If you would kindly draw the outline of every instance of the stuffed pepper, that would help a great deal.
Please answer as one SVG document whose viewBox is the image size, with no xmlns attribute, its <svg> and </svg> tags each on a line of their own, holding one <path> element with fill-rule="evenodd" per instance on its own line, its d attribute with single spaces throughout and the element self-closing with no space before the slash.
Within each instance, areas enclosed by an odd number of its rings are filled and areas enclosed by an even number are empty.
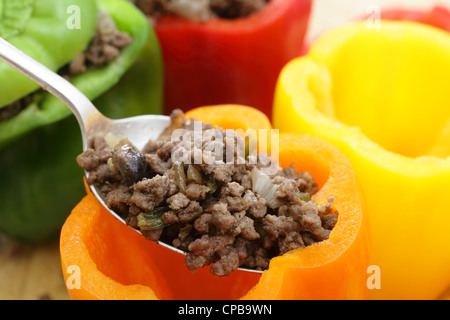
<svg viewBox="0 0 450 320">
<path fill-rule="evenodd" d="M 324 35 L 312 46 L 308 54 L 289 63 L 280 75 L 274 107 L 274 123 L 282 131 L 307 133 L 329 140 L 347 155 L 355 170 L 364 210 L 369 219 L 371 239 L 371 265 L 378 266 L 379 287 L 370 291 L 371 297 L 382 299 L 435 299 L 450 285 L 450 234 L 444 227 L 450 220 L 448 201 L 450 174 L 450 92 L 447 87 L 450 82 L 450 33 L 416 22 L 382 20 L 380 29 L 368 29 L 364 21 L 335 29 Z"/>
<path fill-rule="evenodd" d="M 157 138 L 151 139 L 141 152 L 125 138 L 101 137 L 92 140 L 92 146 L 77 158 L 79 164 L 90 173 L 85 183 L 95 185 L 109 207 L 122 216 L 128 225 L 123 224 L 105 210 L 90 192 L 74 209 L 62 228 L 60 245 L 62 268 L 69 294 L 75 299 L 238 299 L 362 299 L 366 297 L 367 239 L 354 177 L 349 163 L 337 149 L 322 140 L 297 134 L 276 135 L 266 117 L 256 109 L 235 105 L 197 108 L 187 113 L 173 113 L 171 124 Z M 184 255 L 157 244 L 156 240 L 184 251 Z M 268 142 L 252 146 L 255 137 L 260 143 L 267 135 L 266 129 L 271 132 Z M 75 265 L 79 268 L 77 281 L 70 267 Z M 275 159 L 275 149 L 279 154 L 277 163 L 269 161 Z M 190 140 L 197 135 L 203 140 Z"/>
<path fill-rule="evenodd" d="M 403 9 L 399 9 L 381 10 L 381 18 L 388 20 L 408 20 L 415 21 L 433 26 L 450 32 L 450 13 L 449 8 L 442 5 L 437 5 L 428 11 L 411 10 Z"/>
<path fill-rule="evenodd" d="M 65 0 L 6 1 L 2 8 L 3 20 L 0 35 L 26 53 L 69 80 L 100 108 L 108 117 L 117 118 L 147 113 L 159 113 L 162 105 L 162 68 L 158 41 L 150 28 L 144 15 L 132 5 L 123 0 L 80 0 L 76 2 Z M 57 234 L 67 215 L 67 211 L 83 192 L 83 185 L 78 179 L 80 172 L 74 158 L 82 149 L 80 129 L 74 117 L 63 103 L 38 87 L 35 83 L 2 62 L 0 66 L 0 165 L 3 169 L 0 184 L 0 230 L 14 237 L 29 241 L 41 241 Z"/>
<path fill-rule="evenodd" d="M 198 1 L 132 0 L 150 18 L 161 44 L 165 65 L 165 111 L 167 115 L 175 108 L 188 109 L 212 104 L 235 103 L 254 106 L 270 116 L 276 79 L 282 67 L 291 59 L 297 56 L 300 51 L 308 23 L 312 0 L 204 0 Z"/>
</svg>

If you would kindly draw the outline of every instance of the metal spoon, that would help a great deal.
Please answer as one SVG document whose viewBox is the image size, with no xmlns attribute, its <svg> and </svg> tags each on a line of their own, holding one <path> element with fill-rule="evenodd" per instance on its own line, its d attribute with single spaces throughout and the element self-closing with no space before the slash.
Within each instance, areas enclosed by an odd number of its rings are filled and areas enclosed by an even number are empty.
<svg viewBox="0 0 450 320">
<path fill-rule="evenodd" d="M 0 36 L 0 59 L 4 61 L 28 77 L 66 104 L 73 113 L 78 121 L 81 130 L 83 147 L 83 152 L 87 149 L 92 138 L 100 136 L 105 136 L 109 133 L 119 138 L 128 138 L 140 151 L 150 139 L 157 139 L 162 131 L 170 124 L 170 117 L 161 115 L 146 115 L 116 120 L 110 119 L 103 115 L 82 92 L 65 79 L 24 53 L 2 38 Z M 92 192 L 103 206 L 120 221 L 126 224 L 125 220 L 115 212 L 108 208 L 95 186 L 91 185 L 90 188 Z M 158 240 L 159 244 L 169 249 L 185 255 L 186 252 Z M 261 273 L 260 271 L 242 268 L 238 270 Z M 85 176 L 89 176 L 89 172 L 85 172 Z M 141 233 L 140 231 L 133 228 L 136 232 Z"/>
</svg>

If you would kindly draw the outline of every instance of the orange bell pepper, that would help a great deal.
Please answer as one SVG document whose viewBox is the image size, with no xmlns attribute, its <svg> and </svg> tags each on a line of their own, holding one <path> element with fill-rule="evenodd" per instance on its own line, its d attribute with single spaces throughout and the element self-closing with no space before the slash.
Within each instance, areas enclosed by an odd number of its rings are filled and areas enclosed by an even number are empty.
<svg viewBox="0 0 450 320">
<path fill-rule="evenodd" d="M 348 160 L 338 149 L 321 139 L 299 134 L 280 134 L 279 139 L 280 166 L 288 166 L 294 163 L 296 170 L 308 170 L 318 182 L 319 190 L 312 198 L 318 203 L 326 203 L 330 195 L 335 197 L 334 206 L 339 212 L 339 220 L 328 239 L 305 248 L 291 251 L 271 260 L 269 268 L 262 273 L 236 271 L 227 277 L 218 277 L 211 274 L 207 268 L 202 268 L 192 275 L 184 264 L 184 256 L 145 239 L 109 214 L 88 190 L 88 194 L 74 209 L 62 228 L 60 242 L 62 269 L 69 295 L 73 299 L 283 299 L 367 299 L 366 272 L 368 264 L 367 237 L 354 175 Z M 237 106 L 216 106 L 196 109 L 186 114 L 199 120 L 208 121 L 223 128 L 240 128 L 245 131 L 251 128 L 271 129 L 270 122 L 261 112 L 249 107 Z"/>
</svg>

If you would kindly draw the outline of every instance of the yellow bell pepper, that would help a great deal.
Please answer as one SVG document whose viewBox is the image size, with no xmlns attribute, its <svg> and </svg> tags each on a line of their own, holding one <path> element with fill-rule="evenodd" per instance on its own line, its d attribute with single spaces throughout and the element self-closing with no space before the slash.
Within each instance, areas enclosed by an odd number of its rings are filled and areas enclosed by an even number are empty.
<svg viewBox="0 0 450 320">
<path fill-rule="evenodd" d="M 307 55 L 291 61 L 281 73 L 277 87 L 273 115 L 274 127 L 283 131 L 300 132 L 315 135 L 332 142 L 346 154 L 354 167 L 365 214 L 369 221 L 371 236 L 371 265 L 377 266 L 367 270 L 378 270 L 378 284 L 370 292 L 372 299 L 434 299 L 443 293 L 450 283 L 450 168 L 450 34 L 435 28 L 411 22 L 382 21 L 380 29 L 370 29 L 365 22 L 354 23 L 329 31 L 314 43 Z"/>
</svg>

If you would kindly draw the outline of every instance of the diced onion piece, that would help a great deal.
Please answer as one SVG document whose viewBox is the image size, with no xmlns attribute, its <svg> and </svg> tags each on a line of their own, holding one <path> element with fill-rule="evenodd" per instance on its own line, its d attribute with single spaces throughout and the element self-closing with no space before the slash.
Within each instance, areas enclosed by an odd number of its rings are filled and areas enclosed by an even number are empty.
<svg viewBox="0 0 450 320">
<path fill-rule="evenodd" d="M 164 227 L 165 226 L 162 217 L 163 213 L 168 211 L 169 209 L 165 207 L 160 207 L 162 208 L 157 208 L 153 211 L 149 213 L 147 212 L 140 213 L 137 217 L 138 226 L 141 230 L 146 231 L 160 229 Z"/>
<path fill-rule="evenodd" d="M 104 137 L 105 141 L 110 148 L 113 149 L 119 142 L 120 140 L 121 139 L 110 132 L 108 132 Z"/>
<path fill-rule="evenodd" d="M 196 182 L 198 184 L 203 185 L 204 183 L 204 181 L 202 173 L 194 166 L 193 165 L 189 165 L 187 171 L 187 180 Z"/>
<path fill-rule="evenodd" d="M 180 190 L 184 193 L 186 192 L 186 184 L 187 186 L 186 179 L 187 181 L 186 175 L 184 171 L 184 166 L 181 162 L 181 164 L 174 164 L 175 170 L 175 180 Z"/>
<path fill-rule="evenodd" d="M 281 202 L 277 198 L 276 193 L 278 187 L 272 181 L 270 177 L 259 170 L 255 167 L 253 168 L 251 173 L 252 183 L 252 188 L 253 192 L 266 200 L 266 203 L 270 208 L 275 209 L 281 206 Z"/>
<path fill-rule="evenodd" d="M 110 157 L 107 161 L 108 166 L 110 170 L 114 173 L 118 173 L 118 172 L 114 165 L 112 157 L 111 159 Z"/>
</svg>

